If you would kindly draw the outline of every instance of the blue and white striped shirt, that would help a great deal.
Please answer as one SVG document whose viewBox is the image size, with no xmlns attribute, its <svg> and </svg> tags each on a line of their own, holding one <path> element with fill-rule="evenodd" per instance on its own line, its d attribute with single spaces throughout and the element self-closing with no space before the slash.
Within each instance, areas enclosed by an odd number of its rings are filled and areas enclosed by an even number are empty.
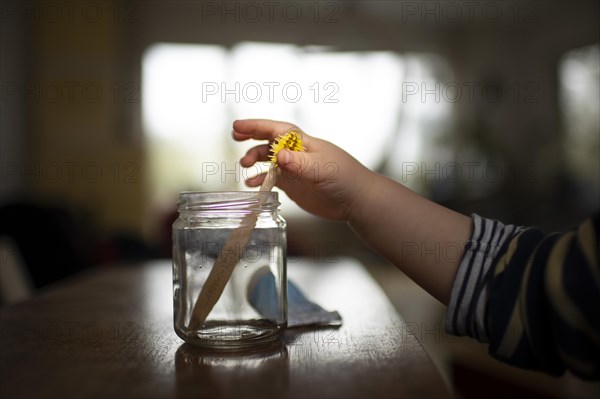
<svg viewBox="0 0 600 399">
<path fill-rule="evenodd" d="M 544 371 L 552 375 L 560 375 L 567 369 L 584 379 L 600 379 L 600 281 L 599 248 L 600 214 L 588 220 L 569 232 L 545 235 L 537 228 L 516 227 L 473 215 L 473 232 L 457 271 L 445 320 L 446 332 L 456 335 L 467 335 L 489 344 L 489 354 L 500 360 L 519 367 Z"/>
</svg>

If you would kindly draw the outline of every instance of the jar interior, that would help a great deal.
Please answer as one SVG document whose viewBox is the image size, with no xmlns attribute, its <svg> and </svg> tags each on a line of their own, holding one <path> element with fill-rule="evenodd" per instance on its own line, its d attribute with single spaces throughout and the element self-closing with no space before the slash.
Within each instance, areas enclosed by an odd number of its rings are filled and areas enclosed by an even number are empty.
<svg viewBox="0 0 600 399">
<path fill-rule="evenodd" d="M 192 312 L 204 284 L 213 270 L 217 258 L 221 256 L 227 241 L 240 222 L 239 217 L 232 217 L 231 209 L 252 213 L 256 210 L 263 214 L 275 214 L 264 209 L 266 203 L 276 211 L 278 206 L 277 193 L 237 192 L 215 193 L 181 193 L 180 198 L 180 218 L 173 226 L 173 270 L 175 331 L 186 342 L 203 347 L 236 349 L 273 341 L 279 337 L 286 324 L 287 317 L 286 288 L 287 288 L 285 222 L 277 217 L 265 218 L 255 226 L 245 247 L 235 249 L 242 252 L 222 293 L 201 328 L 189 329 Z M 263 276 L 260 295 L 261 307 L 253 302 L 256 275 Z M 202 216 L 181 218 L 182 214 L 191 215 L 213 215 L 209 218 Z"/>
</svg>

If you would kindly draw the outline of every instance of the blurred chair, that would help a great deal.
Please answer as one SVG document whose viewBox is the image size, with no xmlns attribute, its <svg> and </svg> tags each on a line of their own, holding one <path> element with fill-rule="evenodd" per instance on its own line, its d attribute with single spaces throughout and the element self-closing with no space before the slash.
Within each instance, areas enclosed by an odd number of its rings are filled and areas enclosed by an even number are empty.
<svg viewBox="0 0 600 399">
<path fill-rule="evenodd" d="M 83 230 L 64 209 L 49 207 L 43 207 L 26 203 L 14 203 L 0 207 L 0 237 L 7 237 L 10 245 L 4 245 L 5 251 L 17 251 L 22 262 L 12 262 L 12 264 L 21 263 L 25 266 L 30 277 L 34 289 L 38 289 L 82 270 L 89 266 L 88 250 L 89 244 L 84 237 Z M 10 254 L 4 253 L 1 266 L 6 269 L 8 260 Z"/>
</svg>

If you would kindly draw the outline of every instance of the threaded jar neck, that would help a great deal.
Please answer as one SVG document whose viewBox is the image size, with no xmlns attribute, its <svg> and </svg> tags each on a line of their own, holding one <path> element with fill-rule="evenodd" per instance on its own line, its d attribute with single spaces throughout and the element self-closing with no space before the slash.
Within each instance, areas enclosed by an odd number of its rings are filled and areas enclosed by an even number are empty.
<svg viewBox="0 0 600 399">
<path fill-rule="evenodd" d="M 233 192 L 183 192 L 179 194 L 178 209 L 179 213 L 192 212 L 238 212 L 242 213 L 265 212 L 272 212 L 277 210 L 280 205 L 277 192 L 245 191 L 237 191 Z"/>
</svg>

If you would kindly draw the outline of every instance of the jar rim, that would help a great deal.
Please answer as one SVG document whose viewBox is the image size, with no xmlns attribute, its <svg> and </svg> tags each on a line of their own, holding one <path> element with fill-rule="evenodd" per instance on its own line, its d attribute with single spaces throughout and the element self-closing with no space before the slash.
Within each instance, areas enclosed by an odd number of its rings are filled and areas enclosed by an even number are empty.
<svg viewBox="0 0 600 399">
<path fill-rule="evenodd" d="M 272 210 L 277 209 L 280 205 L 277 192 L 269 191 L 209 191 L 205 192 L 197 191 L 184 191 L 179 194 L 178 211 L 233 211 L 237 210 L 244 211 Z"/>
</svg>

